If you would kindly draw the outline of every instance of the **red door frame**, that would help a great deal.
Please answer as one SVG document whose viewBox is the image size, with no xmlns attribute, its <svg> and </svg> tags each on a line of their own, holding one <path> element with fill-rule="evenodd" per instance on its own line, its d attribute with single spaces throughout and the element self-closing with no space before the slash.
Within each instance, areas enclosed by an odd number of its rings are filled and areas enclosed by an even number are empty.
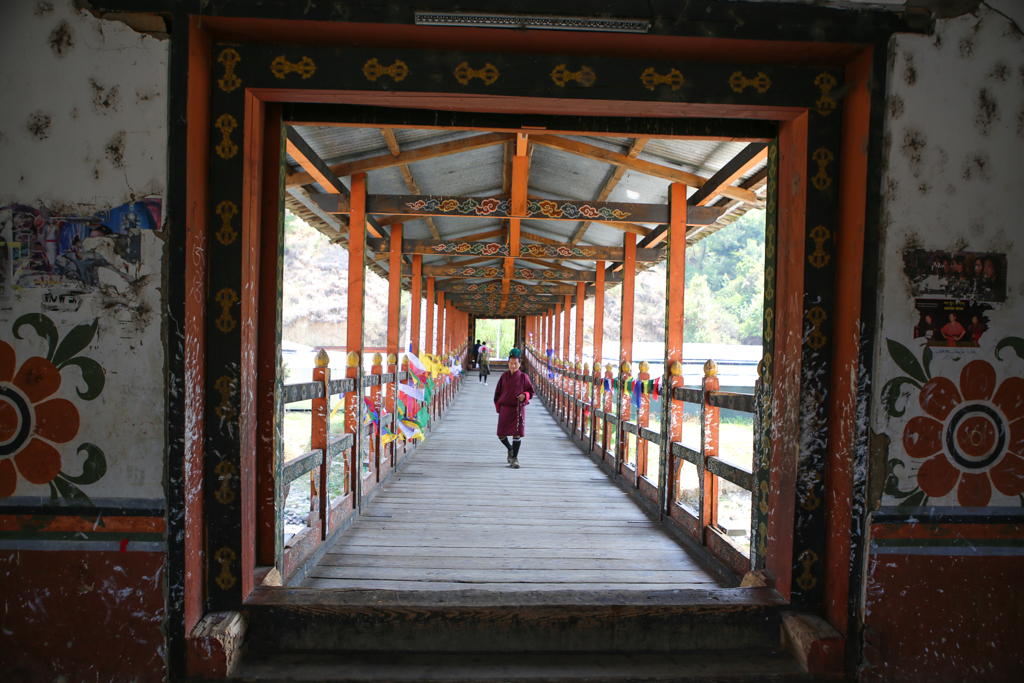
<svg viewBox="0 0 1024 683">
<path fill-rule="evenodd" d="M 202 492 L 205 333 L 206 261 L 210 91 L 213 41 L 286 44 L 396 46 L 425 49 L 441 44 L 448 50 L 479 50 L 685 59 L 773 64 L 845 66 L 851 88 L 843 109 L 837 261 L 836 341 L 830 407 L 828 476 L 826 483 L 829 527 L 826 545 L 826 617 L 842 632 L 846 633 L 853 483 L 851 467 L 856 399 L 856 378 L 865 214 L 870 94 L 866 85 L 874 58 L 871 46 L 613 34 L 565 33 L 553 42 L 548 32 L 493 29 L 429 28 L 405 25 L 332 23 L 215 17 L 192 17 L 189 26 L 187 169 L 186 351 L 189 380 L 185 410 L 187 425 L 193 425 L 186 447 L 186 539 L 185 632 L 202 617 L 204 601 L 202 533 L 205 526 Z M 803 195 L 806 191 L 806 109 L 592 101 L 556 102 L 504 97 L 306 91 L 300 100 L 490 112 L 592 115 L 606 114 L 610 103 L 621 116 L 754 118 L 780 121 L 779 252 L 790 256 L 779 260 L 779 304 L 773 437 L 779 453 L 790 453 L 784 463 L 772 454 L 772 482 L 777 493 L 769 522 L 772 547 L 767 566 L 776 575 L 778 592 L 789 597 L 791 577 L 791 533 L 795 502 L 796 445 L 802 319 Z M 260 260 L 259 233 L 270 220 L 270 206 L 262 204 L 259 189 L 277 186 L 277 171 L 262 164 L 263 152 L 273 141 L 264 139 L 264 121 L 275 117 L 273 104 L 296 99 L 294 90 L 248 90 L 245 141 L 246 205 L 242 207 L 243 238 L 250 247 L 246 274 L 257 287 Z M 243 595 L 251 591 L 257 559 L 255 443 L 243 457 L 243 497 L 249 498 L 252 524 L 243 559 Z M 251 354 L 253 373 L 263 363 L 264 345 Z"/>
</svg>

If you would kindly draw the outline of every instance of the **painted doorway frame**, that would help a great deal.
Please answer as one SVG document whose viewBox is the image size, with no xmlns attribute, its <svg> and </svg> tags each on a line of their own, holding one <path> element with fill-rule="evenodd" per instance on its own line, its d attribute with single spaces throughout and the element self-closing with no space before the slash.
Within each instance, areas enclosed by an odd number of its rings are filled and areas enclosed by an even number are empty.
<svg viewBox="0 0 1024 683">
<path fill-rule="evenodd" d="M 256 550 L 254 459 L 259 396 L 263 390 L 255 349 L 268 330 L 255 297 L 240 301 L 239 327 L 243 362 L 235 410 L 241 416 L 240 467 L 213 476 L 204 466 L 211 443 L 202 425 L 223 395 L 207 372 L 211 350 L 207 332 L 217 323 L 209 308 L 221 290 L 213 291 L 208 249 L 222 225 L 211 215 L 210 162 L 220 141 L 214 136 L 211 93 L 226 73 L 213 48 L 215 42 L 273 45 L 410 45 L 427 48 L 433 41 L 467 50 L 544 52 L 547 36 L 531 37 L 482 29 L 439 30 L 405 26 L 276 21 L 203 17 L 189 22 L 187 97 L 185 260 L 184 342 L 185 392 L 171 400 L 186 425 L 181 495 L 169 495 L 168 511 L 183 513 L 169 528 L 186 531 L 183 544 L 170 544 L 171 564 L 182 566 L 183 604 L 179 612 L 172 608 L 171 629 L 188 631 L 207 610 L 240 608 L 254 581 Z M 875 65 L 871 46 L 823 44 L 789 44 L 721 39 L 669 38 L 659 35 L 656 47 L 643 46 L 644 36 L 574 35 L 559 45 L 563 54 L 596 50 L 615 56 L 653 52 L 676 59 L 739 61 L 753 65 L 790 60 L 825 64 L 843 69 L 848 87 L 844 101 L 837 176 L 838 207 L 831 253 L 836 268 L 832 326 L 832 371 L 828 404 L 828 452 L 820 513 L 827 527 L 821 571 L 823 612 L 845 635 L 851 600 L 849 587 L 856 399 L 868 168 L 868 143 L 872 105 L 868 83 Z M 742 105 L 693 106 L 612 101 L 624 116 L 743 116 L 780 121 L 779 208 L 780 251 L 787 235 L 788 263 L 804 263 L 807 234 L 805 213 L 808 179 L 807 123 L 813 109 L 807 105 L 783 108 Z M 241 272 L 249 284 L 261 282 L 257 274 L 271 265 L 259 247 L 259 237 L 280 195 L 271 200 L 267 191 L 276 186 L 262 164 L 274 147 L 266 131 L 274 129 L 278 103 L 295 97 L 295 88 L 246 89 L 240 150 L 245 196 L 233 229 L 239 232 L 242 250 Z M 775 516 L 771 563 L 779 591 L 788 598 L 793 584 L 792 529 L 799 493 L 795 461 L 799 438 L 800 375 L 793 371 L 777 376 L 778 417 L 773 424 L 773 440 L 792 449 L 792 472 L 780 467 L 773 473 L 772 488 L 785 494 Z M 776 360 L 797 369 L 805 330 L 802 268 L 779 272 L 776 338 L 782 353 Z M 231 558 L 209 544 L 208 507 L 220 491 L 237 494 L 243 523 L 236 527 L 242 552 Z M 393 106 L 451 106 L 452 94 L 403 98 L 395 93 L 334 92 L 328 96 L 304 94 L 306 101 L 344 97 L 344 102 Z M 463 95 L 456 98 L 467 111 L 518 112 L 539 117 L 553 112 L 534 99 Z M 559 112 L 591 116 L 609 106 L 607 101 L 591 100 L 572 108 L 561 104 Z M 221 576 L 231 585 L 230 596 L 215 599 L 210 589 Z"/>
</svg>

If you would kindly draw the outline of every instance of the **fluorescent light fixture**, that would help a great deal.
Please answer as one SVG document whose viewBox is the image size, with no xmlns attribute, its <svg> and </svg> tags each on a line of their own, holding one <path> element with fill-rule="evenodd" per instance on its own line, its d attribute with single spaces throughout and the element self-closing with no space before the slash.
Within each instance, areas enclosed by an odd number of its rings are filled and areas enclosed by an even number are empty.
<svg viewBox="0 0 1024 683">
<path fill-rule="evenodd" d="M 611 19 L 591 17 L 578 17 L 482 13 L 438 12 L 416 11 L 415 23 L 419 25 L 475 27 L 587 31 L 641 33 L 647 33 L 650 27 L 650 21 L 637 19 Z"/>
</svg>

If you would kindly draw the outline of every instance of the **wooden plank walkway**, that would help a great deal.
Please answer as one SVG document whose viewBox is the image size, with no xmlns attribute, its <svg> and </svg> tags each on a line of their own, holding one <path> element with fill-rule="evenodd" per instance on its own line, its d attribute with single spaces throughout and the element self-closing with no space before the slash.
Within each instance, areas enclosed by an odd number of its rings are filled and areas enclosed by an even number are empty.
<svg viewBox="0 0 1024 683">
<path fill-rule="evenodd" d="M 495 435 L 497 416 L 493 409 L 493 390 L 499 375 L 492 374 L 489 386 L 481 384 L 472 372 L 444 420 L 304 580 L 301 587 L 358 590 L 457 590 L 474 589 L 502 591 L 714 589 L 722 584 L 655 523 L 569 439 L 537 398 L 527 407 L 526 432 L 519 458 L 522 468 L 513 471 L 506 463 L 506 451 Z"/>
</svg>

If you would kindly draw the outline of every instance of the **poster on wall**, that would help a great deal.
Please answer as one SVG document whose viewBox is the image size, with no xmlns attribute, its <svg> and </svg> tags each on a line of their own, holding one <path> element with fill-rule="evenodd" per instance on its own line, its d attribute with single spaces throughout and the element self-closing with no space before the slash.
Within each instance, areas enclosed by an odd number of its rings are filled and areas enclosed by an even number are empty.
<svg viewBox="0 0 1024 683">
<path fill-rule="evenodd" d="M 1006 301 L 1007 258 L 1005 254 L 978 252 L 952 252 L 915 249 L 904 252 L 904 271 L 911 281 L 913 296 L 941 296 L 950 298 L 1001 303 Z"/>
<path fill-rule="evenodd" d="M 947 347 L 976 348 L 990 326 L 989 314 L 993 307 L 985 303 L 961 300 L 935 299 L 923 299 L 915 299 L 915 307 L 919 317 L 914 328 L 914 338 L 924 340 L 928 346 Z"/>
<path fill-rule="evenodd" d="M 104 283 L 131 283 L 138 279 L 142 262 L 142 246 L 141 231 L 162 229 L 162 200 L 157 197 L 149 197 L 86 216 L 63 216 L 50 214 L 46 210 L 18 204 L 0 207 L 0 305 L 9 300 L 14 291 L 33 288 L 52 288 L 43 305 L 52 310 L 63 310 L 75 307 L 78 295 L 95 290 Z"/>
</svg>

